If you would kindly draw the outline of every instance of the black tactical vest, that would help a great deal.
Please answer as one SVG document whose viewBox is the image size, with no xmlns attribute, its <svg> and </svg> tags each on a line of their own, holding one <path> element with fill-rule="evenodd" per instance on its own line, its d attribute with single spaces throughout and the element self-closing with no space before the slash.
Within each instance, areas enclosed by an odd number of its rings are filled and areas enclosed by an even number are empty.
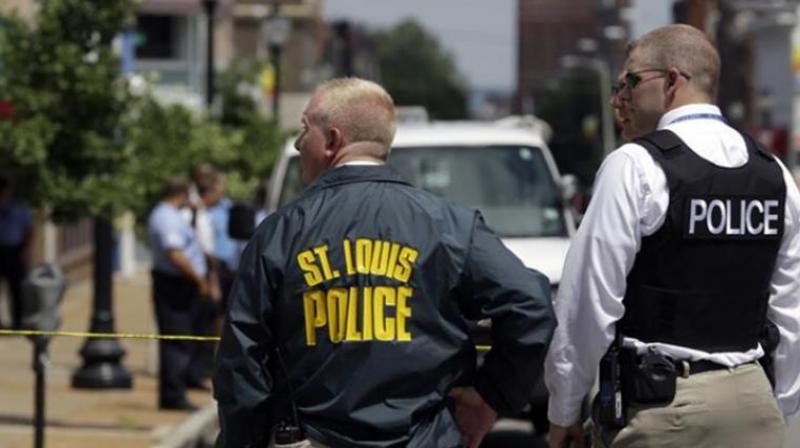
<svg viewBox="0 0 800 448">
<path fill-rule="evenodd" d="M 698 156 L 670 130 L 660 130 L 634 141 L 646 149 L 665 172 L 669 190 L 669 204 L 664 223 L 654 234 L 644 238 L 627 281 L 628 286 L 624 299 L 625 313 L 619 327 L 622 334 L 647 342 L 662 342 L 711 352 L 742 351 L 755 348 L 766 317 L 770 281 L 783 234 L 786 188 L 780 165 L 748 136 L 744 134 L 749 158 L 745 165 L 735 168 L 720 167 Z"/>
</svg>

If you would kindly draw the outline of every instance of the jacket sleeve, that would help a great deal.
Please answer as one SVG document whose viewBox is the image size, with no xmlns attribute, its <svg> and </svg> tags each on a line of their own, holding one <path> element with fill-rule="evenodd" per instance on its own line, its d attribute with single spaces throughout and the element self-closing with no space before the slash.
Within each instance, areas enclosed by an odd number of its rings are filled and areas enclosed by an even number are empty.
<svg viewBox="0 0 800 448">
<path fill-rule="evenodd" d="M 779 331 L 779 342 L 773 354 L 775 373 L 775 396 L 786 421 L 793 424 L 800 416 L 800 358 L 797 354 L 800 350 L 800 270 L 800 193 L 789 171 L 781 164 L 787 191 L 784 235 L 779 251 L 771 281 L 771 294 L 767 315 L 768 319 L 776 325 Z"/>
<path fill-rule="evenodd" d="M 543 361 L 557 323 L 552 307 L 549 281 L 543 274 L 525 267 L 521 261 L 505 247 L 498 237 L 487 227 L 481 215 L 476 212 L 470 246 L 464 271 L 462 303 L 469 309 L 466 313 L 492 319 L 492 346 L 477 374 L 474 386 L 488 404 L 499 413 L 517 413 L 528 402 L 534 387 L 542 371 Z"/>
<path fill-rule="evenodd" d="M 267 347 L 271 339 L 271 333 L 266 324 L 271 313 L 271 302 L 275 292 L 258 245 L 252 241 L 244 252 L 236 280 L 228 299 L 228 312 L 217 354 L 217 365 L 214 380 L 214 396 L 218 403 L 220 430 L 216 445 L 219 448 L 266 446 L 265 438 L 269 436 L 267 402 L 272 390 L 272 378 L 265 367 L 267 359 Z"/>
</svg>

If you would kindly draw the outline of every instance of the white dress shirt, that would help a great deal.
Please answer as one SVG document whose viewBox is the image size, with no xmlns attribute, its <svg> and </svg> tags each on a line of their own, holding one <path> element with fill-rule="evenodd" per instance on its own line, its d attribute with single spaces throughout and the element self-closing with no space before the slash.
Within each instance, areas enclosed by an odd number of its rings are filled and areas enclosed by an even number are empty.
<svg viewBox="0 0 800 448">
<path fill-rule="evenodd" d="M 354 160 L 352 161 L 346 162 L 335 166 L 337 167 L 337 168 L 341 166 L 375 166 L 382 165 L 385 163 L 371 160 Z"/>
<path fill-rule="evenodd" d="M 641 145 L 630 143 L 624 145 L 607 157 L 597 175 L 592 201 L 568 253 L 555 307 L 559 323 L 545 361 L 545 380 L 550 393 L 548 414 L 551 422 L 565 427 L 578 422 L 583 398 L 589 393 L 600 361 L 614 337 L 616 323 L 624 314 L 623 298 L 626 291 L 626 277 L 633 265 L 643 237 L 654 234 L 662 225 L 669 205 L 669 190 L 664 171 Z M 800 400 L 800 193 L 786 167 L 781 163 L 786 188 L 785 229 L 771 281 L 767 316 L 780 330 L 780 342 L 775 353 L 776 395 L 779 406 L 786 419 L 798 413 Z M 737 167 L 747 163 L 748 155 L 743 137 L 723 121 L 718 107 L 707 104 L 693 104 L 672 110 L 661 118 L 657 129 L 670 129 L 699 156 L 718 166 Z M 734 366 L 758 359 L 764 353 L 761 347 L 742 352 L 713 353 L 662 343 L 647 344 L 627 337 L 624 344 L 642 351 L 649 347 L 679 360 L 707 360 L 728 366 Z"/>
<path fill-rule="evenodd" d="M 214 255 L 214 232 L 210 214 L 203 203 L 196 186 L 191 185 L 189 191 L 189 202 L 193 204 L 194 210 L 190 207 L 184 207 L 182 212 L 187 222 L 193 225 L 202 249 L 206 255 Z M 194 224 L 192 222 L 194 214 Z"/>
</svg>

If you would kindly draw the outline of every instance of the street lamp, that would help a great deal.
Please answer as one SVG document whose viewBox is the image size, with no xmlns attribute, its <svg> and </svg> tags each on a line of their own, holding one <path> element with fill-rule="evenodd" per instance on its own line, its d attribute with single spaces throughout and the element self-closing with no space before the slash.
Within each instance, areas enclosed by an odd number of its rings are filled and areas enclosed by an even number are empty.
<svg viewBox="0 0 800 448">
<path fill-rule="evenodd" d="M 212 106 L 214 97 L 214 17 L 217 4 L 217 0 L 202 0 L 207 20 L 207 43 L 206 47 L 207 52 L 206 65 L 206 104 L 210 111 Z"/>
<path fill-rule="evenodd" d="M 609 66 L 604 60 L 596 58 L 573 55 L 566 55 L 561 57 L 561 65 L 566 68 L 586 67 L 596 72 L 599 84 L 599 89 L 601 116 L 601 126 L 602 140 L 604 156 L 609 154 L 614 148 L 615 144 L 612 112 L 610 104 L 611 92 L 611 78 Z"/>
<path fill-rule="evenodd" d="M 286 17 L 279 15 L 280 2 L 276 2 L 273 9 L 273 14 L 268 17 L 266 21 L 266 36 L 273 65 L 275 77 L 272 110 L 273 120 L 279 124 L 279 105 L 281 89 L 281 52 L 291 32 L 291 21 Z"/>
<path fill-rule="evenodd" d="M 85 341 L 80 352 L 84 364 L 72 375 L 72 387 L 84 389 L 131 389 L 133 382 L 132 374 L 120 363 L 126 352 L 115 338 L 90 338 Z M 112 291 L 112 263 L 113 227 L 108 217 L 95 217 L 94 228 L 93 281 L 94 299 L 90 327 L 91 333 L 115 333 L 114 327 Z"/>
</svg>

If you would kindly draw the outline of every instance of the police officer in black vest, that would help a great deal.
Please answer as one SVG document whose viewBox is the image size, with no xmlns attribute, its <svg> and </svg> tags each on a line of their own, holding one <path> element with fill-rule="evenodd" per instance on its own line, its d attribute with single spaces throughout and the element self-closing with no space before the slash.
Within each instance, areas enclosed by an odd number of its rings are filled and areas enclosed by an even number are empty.
<svg viewBox="0 0 800 448">
<path fill-rule="evenodd" d="M 569 253 L 556 306 L 559 325 L 546 359 L 546 382 L 550 391 L 551 447 L 582 447 L 581 405 L 600 369 L 599 390 L 592 409 L 594 446 L 631 447 L 783 447 L 784 419 L 798 413 L 800 361 L 798 340 L 800 324 L 800 194 L 785 166 L 748 137 L 729 126 L 715 105 L 720 65 L 718 53 L 702 32 L 686 25 L 672 25 L 650 32 L 629 45 L 627 58 L 612 99 L 625 138 L 633 140 L 606 158 L 596 178 L 595 195 Z M 777 349 L 768 354 L 758 339 L 768 321 L 774 323 L 780 335 Z M 770 355 L 774 361 L 776 383 L 774 391 L 757 360 Z"/>
</svg>

